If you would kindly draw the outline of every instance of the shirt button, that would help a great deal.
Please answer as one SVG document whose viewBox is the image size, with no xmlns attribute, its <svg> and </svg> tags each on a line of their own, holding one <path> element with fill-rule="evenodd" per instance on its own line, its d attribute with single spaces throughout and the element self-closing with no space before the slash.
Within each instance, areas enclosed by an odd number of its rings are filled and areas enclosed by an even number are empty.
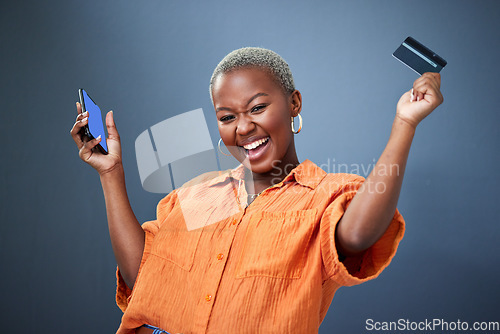
<svg viewBox="0 0 500 334">
<path fill-rule="evenodd" d="M 217 255 L 217 259 L 219 260 L 222 260 L 224 256 L 222 253 L 220 253 Z"/>
<path fill-rule="evenodd" d="M 207 294 L 205 297 L 205 300 L 208 301 L 206 302 L 211 301 L 212 297 L 211 295 Z"/>
</svg>

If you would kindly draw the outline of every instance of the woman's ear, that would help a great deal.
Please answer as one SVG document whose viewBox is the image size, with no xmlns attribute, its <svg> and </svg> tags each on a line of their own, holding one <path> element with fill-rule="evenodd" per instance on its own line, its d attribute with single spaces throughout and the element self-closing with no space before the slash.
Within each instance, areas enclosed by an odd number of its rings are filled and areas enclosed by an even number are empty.
<svg viewBox="0 0 500 334">
<path fill-rule="evenodd" d="M 291 111 L 291 115 L 292 117 L 296 117 L 301 111 L 302 103 L 302 99 L 301 94 L 298 90 L 294 90 L 291 94 L 290 97 Z"/>
</svg>

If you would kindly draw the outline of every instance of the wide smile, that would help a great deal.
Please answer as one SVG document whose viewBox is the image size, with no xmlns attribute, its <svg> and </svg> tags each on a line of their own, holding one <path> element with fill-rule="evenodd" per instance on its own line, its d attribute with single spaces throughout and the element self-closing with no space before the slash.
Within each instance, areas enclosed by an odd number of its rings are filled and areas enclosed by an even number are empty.
<svg viewBox="0 0 500 334">
<path fill-rule="evenodd" d="M 244 149 L 246 157 L 250 160 L 256 160 L 258 159 L 266 152 L 270 142 L 270 137 L 266 137 L 241 146 Z"/>
</svg>

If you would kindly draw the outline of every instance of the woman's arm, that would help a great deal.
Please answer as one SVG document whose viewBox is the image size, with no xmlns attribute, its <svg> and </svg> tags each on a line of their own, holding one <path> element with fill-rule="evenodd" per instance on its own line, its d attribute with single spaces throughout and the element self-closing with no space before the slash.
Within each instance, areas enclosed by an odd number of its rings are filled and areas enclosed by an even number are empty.
<svg viewBox="0 0 500 334">
<path fill-rule="evenodd" d="M 413 138 L 417 125 L 439 105 L 444 101 L 440 91 L 440 75 L 436 73 L 426 73 L 414 82 L 413 89 L 405 93 L 398 102 L 396 115 L 389 140 L 387 145 L 372 171 L 353 199 L 337 227 L 336 232 L 336 242 L 339 253 L 347 256 L 362 252 L 370 247 L 383 235 L 394 216 L 401 188 L 407 160 Z"/>
<path fill-rule="evenodd" d="M 120 272 L 127 286 L 132 289 L 134 285 L 139 269 L 144 249 L 145 239 L 145 233 L 132 210 L 126 191 L 123 167 L 121 165 L 114 170 L 100 176 L 105 199 L 109 232 L 112 246 Z"/>
<path fill-rule="evenodd" d="M 121 156 L 121 147 L 120 138 L 115 125 L 112 112 L 106 114 L 106 123 L 108 134 L 107 142 L 109 154 L 104 155 L 92 149 L 100 142 L 100 138 L 89 140 L 81 136 L 80 129 L 88 123 L 88 115 L 82 113 L 81 105 L 77 103 L 78 118 L 70 132 L 79 150 L 80 158 L 99 172 L 105 199 L 109 231 L 114 254 L 121 274 L 128 287 L 133 287 L 139 269 L 144 248 L 145 234 L 141 226 L 137 220 L 131 208 L 126 191 L 124 173 Z"/>
</svg>

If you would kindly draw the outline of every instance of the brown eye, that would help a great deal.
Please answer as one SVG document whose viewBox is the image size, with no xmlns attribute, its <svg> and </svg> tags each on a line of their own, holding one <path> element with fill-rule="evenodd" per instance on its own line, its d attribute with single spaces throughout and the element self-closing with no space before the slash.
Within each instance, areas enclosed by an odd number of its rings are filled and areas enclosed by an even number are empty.
<svg viewBox="0 0 500 334">
<path fill-rule="evenodd" d="M 251 110 L 252 113 L 258 112 L 263 110 L 267 105 L 258 105 L 254 107 Z"/>
<path fill-rule="evenodd" d="M 227 122 L 233 119 L 234 117 L 235 116 L 228 115 L 226 116 L 224 116 L 219 119 L 220 122 Z"/>
</svg>

